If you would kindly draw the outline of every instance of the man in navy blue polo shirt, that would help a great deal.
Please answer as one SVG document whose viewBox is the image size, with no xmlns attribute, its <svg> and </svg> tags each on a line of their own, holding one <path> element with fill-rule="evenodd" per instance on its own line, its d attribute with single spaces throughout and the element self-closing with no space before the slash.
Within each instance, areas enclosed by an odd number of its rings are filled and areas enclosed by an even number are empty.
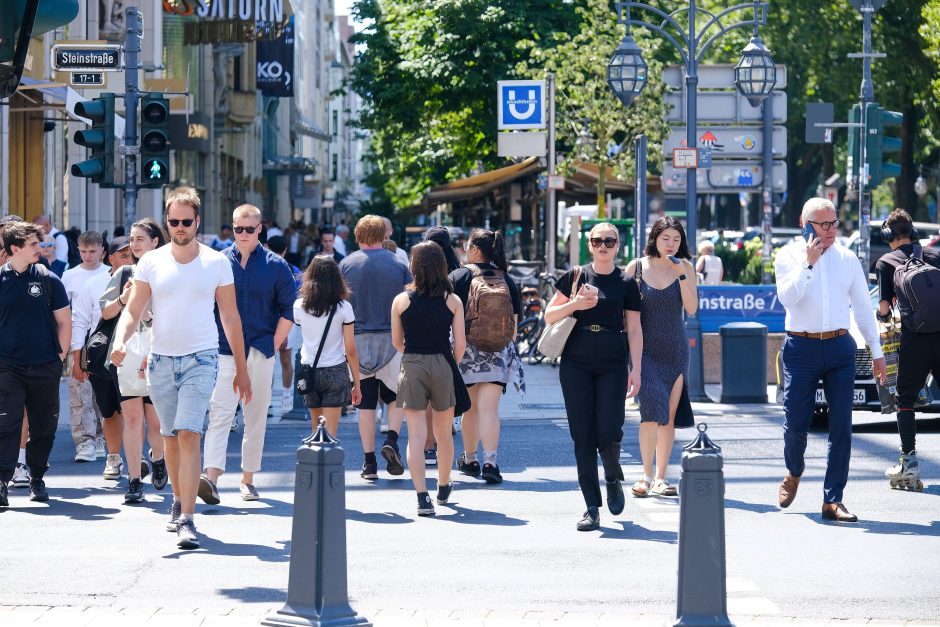
<svg viewBox="0 0 940 627">
<path fill-rule="evenodd" d="M 45 235 L 41 226 L 14 221 L 5 225 L 2 231 L 3 247 L 9 259 L 0 269 L 0 327 L 4 331 L 0 336 L 0 415 L 0 507 L 8 506 L 8 484 L 12 479 L 17 460 L 23 413 L 27 411 L 30 437 L 26 447 L 26 462 L 31 474 L 29 494 L 32 501 L 48 501 L 48 495 L 43 478 L 48 466 L 48 459 L 53 445 L 59 412 L 59 385 L 64 357 L 71 343 L 71 317 L 68 296 L 60 279 L 39 266 L 40 242 Z"/>
<path fill-rule="evenodd" d="M 234 278 L 238 311 L 241 319 L 249 376 L 254 393 L 250 401 L 243 403 L 244 429 L 242 444 L 242 474 L 240 493 L 243 500 L 256 500 L 260 497 L 253 483 L 254 472 L 260 471 L 268 408 L 271 397 L 274 357 L 277 347 L 283 346 L 293 325 L 293 304 L 296 298 L 294 278 L 287 261 L 260 244 L 261 213 L 258 208 L 246 204 L 236 208 L 233 213 L 235 244 L 221 252 L 231 261 Z M 218 504 L 220 499 L 216 484 L 225 469 L 229 431 L 239 401 L 229 382 L 229 372 L 234 372 L 235 362 L 217 314 L 220 347 L 219 374 L 211 399 L 204 449 L 205 474 L 201 477 L 198 496 L 208 504 Z"/>
</svg>

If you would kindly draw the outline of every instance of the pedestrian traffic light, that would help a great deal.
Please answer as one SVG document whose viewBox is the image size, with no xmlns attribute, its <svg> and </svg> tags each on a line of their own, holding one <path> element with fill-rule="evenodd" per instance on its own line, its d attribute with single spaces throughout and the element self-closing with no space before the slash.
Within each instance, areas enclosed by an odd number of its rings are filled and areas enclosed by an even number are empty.
<svg viewBox="0 0 940 627">
<path fill-rule="evenodd" d="M 114 182 L 113 170 L 114 166 L 114 145 L 115 95 L 111 93 L 103 93 L 100 97 L 87 101 L 78 102 L 75 107 L 76 115 L 92 120 L 92 128 L 77 131 L 74 135 L 75 143 L 90 149 L 89 159 L 72 165 L 70 171 L 73 176 L 87 178 L 103 187 L 112 187 Z"/>
<path fill-rule="evenodd" d="M 886 136 L 884 132 L 886 127 L 899 126 L 903 123 L 903 113 L 887 111 L 877 103 L 867 103 L 867 116 L 868 134 L 866 140 L 866 150 L 870 176 L 868 186 L 874 188 L 880 185 L 884 180 L 901 175 L 901 165 L 884 161 L 886 155 L 901 151 L 902 141 L 899 137 Z"/>
<path fill-rule="evenodd" d="M 4 8 L 0 9 L 0 62 L 8 62 L 14 59 L 15 49 L 28 4 L 35 4 L 35 18 L 26 37 L 37 37 L 58 27 L 70 23 L 79 13 L 79 0 L 14 0 L 10 2 L 4 2 Z"/>
<path fill-rule="evenodd" d="M 848 126 L 848 142 L 847 169 L 851 181 L 857 178 L 861 168 L 859 149 L 859 137 L 862 133 L 859 127 Z M 859 124 L 861 121 L 861 108 L 859 104 L 855 104 L 849 112 L 848 121 L 851 124 Z"/>
<path fill-rule="evenodd" d="M 152 188 L 157 188 L 161 187 L 169 182 L 169 102 L 162 94 L 156 93 L 143 94 L 141 101 L 141 146 L 140 150 L 141 172 L 141 187 Z"/>
</svg>

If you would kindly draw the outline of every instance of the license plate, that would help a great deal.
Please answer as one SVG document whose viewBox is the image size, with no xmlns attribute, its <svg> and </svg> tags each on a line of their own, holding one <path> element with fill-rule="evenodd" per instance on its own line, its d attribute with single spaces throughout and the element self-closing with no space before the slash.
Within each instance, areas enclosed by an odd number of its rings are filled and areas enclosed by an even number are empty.
<svg viewBox="0 0 940 627">
<path fill-rule="evenodd" d="M 864 388 L 853 388 L 853 404 L 864 404 L 867 400 Z M 818 404 L 827 404 L 824 389 L 817 389 L 815 395 L 815 402 Z"/>
</svg>

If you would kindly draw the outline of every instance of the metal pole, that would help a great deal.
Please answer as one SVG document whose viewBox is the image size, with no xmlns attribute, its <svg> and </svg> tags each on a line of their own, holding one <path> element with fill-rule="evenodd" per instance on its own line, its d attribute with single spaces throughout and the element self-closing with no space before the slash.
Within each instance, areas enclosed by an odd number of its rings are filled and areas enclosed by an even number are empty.
<svg viewBox="0 0 940 627">
<path fill-rule="evenodd" d="M 772 233 L 773 177 L 773 93 L 763 101 L 762 107 L 763 127 L 763 178 L 762 211 L 762 237 L 763 241 L 762 254 L 762 284 L 767 285 L 772 283 L 771 278 Z"/>
<path fill-rule="evenodd" d="M 648 192 L 647 185 L 647 138 L 645 134 L 638 134 L 636 138 L 636 157 L 635 196 L 635 213 L 636 217 L 635 234 L 635 258 L 639 259 L 643 254 L 646 244 L 646 228 L 648 210 L 647 201 Z"/>
<path fill-rule="evenodd" d="M 139 9 L 131 6 L 125 9 L 125 92 L 124 96 L 125 106 L 125 126 L 122 150 L 124 158 L 125 177 L 124 190 L 124 226 L 126 235 L 130 233 L 131 225 L 136 221 L 138 188 L 137 183 L 137 156 L 139 152 L 137 130 L 137 114 L 139 95 L 138 85 L 139 67 L 139 55 L 141 47 L 142 32 Z"/>
<path fill-rule="evenodd" d="M 549 183 L 547 191 L 546 224 L 545 245 L 546 272 L 553 273 L 556 267 L 557 213 L 556 193 L 551 184 L 551 177 L 555 175 L 556 160 L 555 145 L 555 78 L 553 73 L 547 73 L 547 84 L 549 111 L 548 130 L 548 169 Z"/>
<path fill-rule="evenodd" d="M 859 180 L 858 184 L 859 202 L 859 242 L 858 255 L 867 278 L 869 270 L 870 248 L 870 233 L 871 203 L 870 195 L 866 190 L 868 179 L 868 170 L 866 144 L 868 134 L 867 103 L 874 101 L 874 95 L 871 70 L 872 56 L 873 52 L 871 39 L 872 31 L 872 15 L 874 11 L 870 0 L 866 0 L 860 10 L 863 17 L 863 76 L 860 89 L 861 109 L 861 127 L 859 135 Z"/>
</svg>

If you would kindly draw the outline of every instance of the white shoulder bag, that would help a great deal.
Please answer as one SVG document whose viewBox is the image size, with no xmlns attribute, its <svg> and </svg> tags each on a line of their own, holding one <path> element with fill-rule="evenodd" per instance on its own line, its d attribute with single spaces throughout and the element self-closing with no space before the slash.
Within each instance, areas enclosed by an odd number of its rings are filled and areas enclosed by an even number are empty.
<svg viewBox="0 0 940 627">
<path fill-rule="evenodd" d="M 554 323 L 548 324 L 537 343 L 537 350 L 550 359 L 554 359 L 560 356 L 571 333 L 577 321 L 574 317 L 570 315 Z M 577 266 L 574 271 L 569 299 L 573 300 L 577 294 L 581 272 L 581 267 Z"/>
</svg>

